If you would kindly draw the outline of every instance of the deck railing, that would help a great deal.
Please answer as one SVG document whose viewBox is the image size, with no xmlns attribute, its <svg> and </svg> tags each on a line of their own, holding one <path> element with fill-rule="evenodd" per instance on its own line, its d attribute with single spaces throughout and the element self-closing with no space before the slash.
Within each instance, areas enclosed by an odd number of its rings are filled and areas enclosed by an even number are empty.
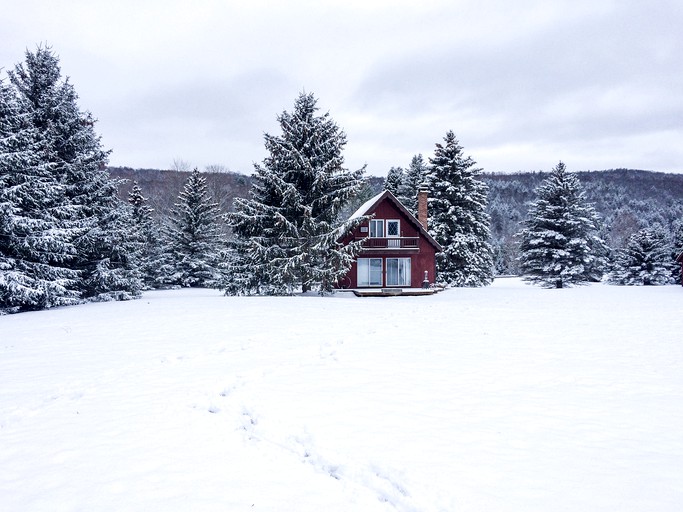
<svg viewBox="0 0 683 512">
<path fill-rule="evenodd" d="M 363 239 L 362 246 L 367 249 L 418 249 L 418 237 L 368 237 Z"/>
</svg>

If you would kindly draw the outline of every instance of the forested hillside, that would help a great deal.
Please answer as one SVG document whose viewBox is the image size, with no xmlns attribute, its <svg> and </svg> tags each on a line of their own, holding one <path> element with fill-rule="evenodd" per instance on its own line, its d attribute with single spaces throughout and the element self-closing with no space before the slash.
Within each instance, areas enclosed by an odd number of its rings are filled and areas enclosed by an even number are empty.
<svg viewBox="0 0 683 512">
<path fill-rule="evenodd" d="M 583 187 L 589 202 L 593 203 L 601 219 L 601 235 L 612 250 L 622 248 L 629 236 L 642 228 L 660 225 L 674 238 L 683 224 L 683 174 L 674 174 L 637 170 L 618 169 L 614 170 L 581 172 L 576 173 Z M 491 231 L 496 252 L 496 270 L 498 274 L 518 274 L 518 267 L 516 262 L 518 241 L 513 235 L 519 231 L 520 223 L 526 217 L 528 203 L 535 199 L 535 190 L 547 176 L 547 171 L 509 174 L 485 174 L 484 179 L 489 186 L 489 212 L 491 216 Z"/>
<path fill-rule="evenodd" d="M 577 172 L 589 201 L 593 203 L 602 220 L 601 234 L 612 250 L 621 248 L 630 235 L 642 228 L 659 224 L 674 238 L 683 223 L 683 175 L 637 170 L 618 169 L 614 170 Z M 518 232 L 527 212 L 528 203 L 535 199 L 535 190 L 547 176 L 548 172 L 526 172 L 512 174 L 484 173 L 481 178 L 489 185 L 488 210 L 491 216 L 491 230 L 495 255 L 496 274 L 518 274 L 518 241 L 514 235 Z M 120 196 L 125 199 L 133 181 L 137 181 L 158 217 L 166 217 L 176 200 L 189 173 L 179 171 L 109 167 L 112 177 L 126 179 L 120 188 Z M 251 176 L 231 172 L 205 172 L 208 190 L 224 212 L 230 211 L 234 197 L 247 197 L 251 184 Z M 354 207 L 381 190 L 384 184 L 384 178 L 369 176 L 367 180 L 368 184 L 362 195 L 346 209 L 349 214 Z"/>
<path fill-rule="evenodd" d="M 112 177 L 125 180 L 119 188 L 119 194 L 122 199 L 126 199 L 134 181 L 138 183 L 149 204 L 158 215 L 166 215 L 178 200 L 178 195 L 189 176 L 188 172 L 169 170 L 147 169 L 134 169 L 127 167 L 109 167 L 108 169 Z M 246 196 L 251 184 L 251 177 L 242 174 L 230 172 L 202 172 L 207 181 L 207 187 L 214 200 L 218 203 L 223 211 L 228 211 L 231 207 L 233 198 Z"/>
<path fill-rule="evenodd" d="M 125 180 L 119 188 L 119 194 L 121 198 L 126 199 L 134 181 L 138 183 L 143 193 L 158 216 L 165 216 L 177 201 L 178 195 L 189 175 L 188 172 L 169 170 L 147 169 L 134 169 L 127 167 L 109 167 L 108 169 L 112 177 Z M 206 177 L 208 191 L 224 212 L 228 212 L 232 210 L 233 199 L 237 197 L 247 197 L 252 183 L 252 177 L 239 173 L 228 171 L 224 172 L 202 172 L 202 176 Z M 379 177 L 367 177 L 367 189 L 363 191 L 362 196 L 368 198 L 379 192 L 383 187 L 384 179 Z M 354 203 L 362 204 L 360 196 Z M 349 205 L 347 210 L 351 209 L 354 205 Z"/>
</svg>

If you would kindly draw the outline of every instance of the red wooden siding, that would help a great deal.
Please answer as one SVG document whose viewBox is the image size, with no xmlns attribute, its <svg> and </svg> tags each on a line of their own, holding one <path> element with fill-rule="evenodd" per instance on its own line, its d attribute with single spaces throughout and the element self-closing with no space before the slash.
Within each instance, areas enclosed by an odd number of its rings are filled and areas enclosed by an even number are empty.
<svg viewBox="0 0 683 512">
<path fill-rule="evenodd" d="M 386 238 L 369 238 L 369 222 L 363 222 L 345 241 L 364 239 L 364 248 L 357 258 L 382 258 L 382 287 L 386 287 L 387 258 L 411 258 L 411 273 L 410 288 L 422 288 L 425 270 L 428 274 L 429 283 L 434 283 L 436 273 L 435 260 L 437 248 L 424 234 L 420 229 L 417 219 L 396 205 L 391 198 L 385 198 L 373 208 L 364 214 L 374 214 L 373 219 L 381 219 L 385 221 L 384 232 Z M 346 277 L 340 281 L 339 286 L 346 288 L 359 288 L 358 281 L 358 267 L 355 261 Z M 398 239 L 392 239 L 386 236 L 386 220 L 400 220 L 400 235 Z"/>
</svg>

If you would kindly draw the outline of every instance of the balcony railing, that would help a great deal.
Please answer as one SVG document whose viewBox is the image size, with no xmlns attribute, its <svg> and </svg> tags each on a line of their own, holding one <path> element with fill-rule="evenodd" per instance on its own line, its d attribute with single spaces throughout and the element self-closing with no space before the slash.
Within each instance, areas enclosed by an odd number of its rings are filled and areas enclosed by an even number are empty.
<svg viewBox="0 0 683 512">
<path fill-rule="evenodd" d="M 362 246 L 366 249 L 418 249 L 418 237 L 367 237 L 363 239 Z"/>
</svg>

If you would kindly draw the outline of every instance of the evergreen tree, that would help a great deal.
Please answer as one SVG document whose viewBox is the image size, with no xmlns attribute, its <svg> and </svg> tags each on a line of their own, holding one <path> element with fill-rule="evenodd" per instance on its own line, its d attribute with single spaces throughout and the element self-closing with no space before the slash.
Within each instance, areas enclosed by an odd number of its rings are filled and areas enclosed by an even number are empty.
<svg viewBox="0 0 683 512">
<path fill-rule="evenodd" d="M 50 164 L 43 161 L 50 148 L 41 132 L 33 126 L 28 105 L 12 88 L 0 81 L 0 313 L 40 309 L 76 303 L 79 295 L 75 289 L 78 274 L 66 266 L 76 253 L 73 240 L 83 233 L 68 221 L 73 212 L 64 195 L 64 187 L 54 179 Z"/>
<path fill-rule="evenodd" d="M 683 254 L 683 219 L 674 222 L 673 229 L 673 244 L 672 261 L 676 262 L 679 255 Z M 675 264 L 673 274 L 674 280 L 676 284 L 681 284 L 682 274 L 680 265 Z"/>
<path fill-rule="evenodd" d="M 369 179 L 363 178 L 360 186 L 356 194 L 351 197 L 345 204 L 340 211 L 337 217 L 337 221 L 340 223 L 347 219 L 365 203 L 373 197 L 377 195 L 378 192 Z"/>
<path fill-rule="evenodd" d="M 421 186 L 426 183 L 428 170 L 427 166 L 421 154 L 418 154 L 413 157 L 408 167 L 403 176 L 403 179 L 399 188 L 397 197 L 401 202 L 413 215 L 417 215 L 417 194 Z"/>
<path fill-rule="evenodd" d="M 394 196 L 398 198 L 399 196 L 404 177 L 404 170 L 400 167 L 391 167 L 389 171 L 385 180 L 384 187 L 385 190 L 389 190 Z"/>
<path fill-rule="evenodd" d="M 429 232 L 442 246 L 444 252 L 437 254 L 437 280 L 453 286 L 479 286 L 491 284 L 493 271 L 493 252 L 490 244 L 489 217 L 486 212 L 487 194 L 487 186 L 476 177 L 481 173 L 471 158 L 463 156 L 463 150 L 453 132 L 449 130 L 444 139 L 444 144 L 437 143 L 433 157 L 429 159 L 430 163 L 426 180 L 430 196 L 428 200 L 429 214 Z"/>
<path fill-rule="evenodd" d="M 135 180 L 131 189 L 128 195 L 128 201 L 132 209 L 132 218 L 134 229 L 140 240 L 141 246 L 139 266 L 143 281 L 147 289 L 154 287 L 159 277 L 159 263 L 162 259 L 161 248 L 161 241 L 159 235 L 159 229 L 152 215 L 154 211 L 147 203 L 148 199 L 144 197 L 141 188 Z"/>
<path fill-rule="evenodd" d="M 147 226 L 152 224 L 152 214 L 154 210 L 147 204 L 148 199 L 144 196 L 140 187 L 137 181 L 134 181 L 128 196 L 128 201 L 132 208 L 132 214 L 134 222 L 138 225 L 143 226 Z"/>
<path fill-rule="evenodd" d="M 588 204 L 577 177 L 567 171 L 564 163 L 560 162 L 536 191 L 538 198 L 530 207 L 524 229 L 520 232 L 520 260 L 521 268 L 525 281 L 551 288 L 559 288 L 601 279 L 605 244 L 597 235 L 598 229 L 598 217 L 592 205 Z"/>
<path fill-rule="evenodd" d="M 46 148 L 41 160 L 49 169 L 54 180 L 61 185 L 67 202 L 72 207 L 69 221 L 82 230 L 82 234 L 73 239 L 75 254 L 65 262 L 71 270 L 78 272 L 77 288 L 82 297 L 98 300 L 125 299 L 138 296 L 142 285 L 136 266 L 135 257 L 138 251 L 133 240 L 128 236 L 129 222 L 127 207 L 117 196 L 118 182 L 111 179 L 105 169 L 109 152 L 102 149 L 100 137 L 94 131 L 95 121 L 90 113 L 81 111 L 77 104 L 78 95 L 67 79 L 62 80 L 59 60 L 50 48 L 39 47 L 35 53 L 26 52 L 26 62 L 19 64 L 7 75 L 20 97 L 28 104 L 32 124 L 45 140 Z"/>
<path fill-rule="evenodd" d="M 327 114 L 317 116 L 317 101 L 312 94 L 301 93 L 296 99 L 293 112 L 283 112 L 278 118 L 282 132 L 281 136 L 265 135 L 265 145 L 269 155 L 261 165 L 256 165 L 250 198 L 235 200 L 235 212 L 228 216 L 235 237 L 231 250 L 230 279 L 225 283 L 226 293 L 258 293 L 281 294 L 292 293 L 298 286 L 305 292 L 317 287 L 321 293 L 330 291 L 338 279 L 346 274 L 359 247 L 356 242 L 345 246 L 339 242 L 340 238 L 364 219 L 339 222 L 339 213 L 350 198 L 357 194 L 363 186 L 364 168 L 354 172 L 344 169 L 342 151 L 346 143 L 346 135 Z"/>
<path fill-rule="evenodd" d="M 94 301 L 127 300 L 138 298 L 144 288 L 143 277 L 139 267 L 142 254 L 142 239 L 134 226 L 130 207 L 117 199 L 115 206 L 109 207 L 102 205 L 95 209 L 96 220 L 84 238 L 77 246 L 79 253 L 78 267 L 81 271 L 81 292 L 84 297 Z"/>
<path fill-rule="evenodd" d="M 630 236 L 625 247 L 617 253 L 612 271 L 608 274 L 608 281 L 613 284 L 626 285 L 660 285 L 669 284 L 674 281 L 672 276 L 677 267 L 672 256 L 672 248 L 667 233 L 659 226 L 651 228 L 644 228 Z"/>
<path fill-rule="evenodd" d="M 218 222 L 223 218 L 218 205 L 211 200 L 207 192 L 206 180 L 195 167 L 187 180 L 169 219 L 170 225 L 165 229 L 166 247 L 166 260 L 160 269 L 159 284 L 163 286 L 204 287 L 216 287 L 220 279 L 219 265 L 225 241 Z"/>
</svg>

